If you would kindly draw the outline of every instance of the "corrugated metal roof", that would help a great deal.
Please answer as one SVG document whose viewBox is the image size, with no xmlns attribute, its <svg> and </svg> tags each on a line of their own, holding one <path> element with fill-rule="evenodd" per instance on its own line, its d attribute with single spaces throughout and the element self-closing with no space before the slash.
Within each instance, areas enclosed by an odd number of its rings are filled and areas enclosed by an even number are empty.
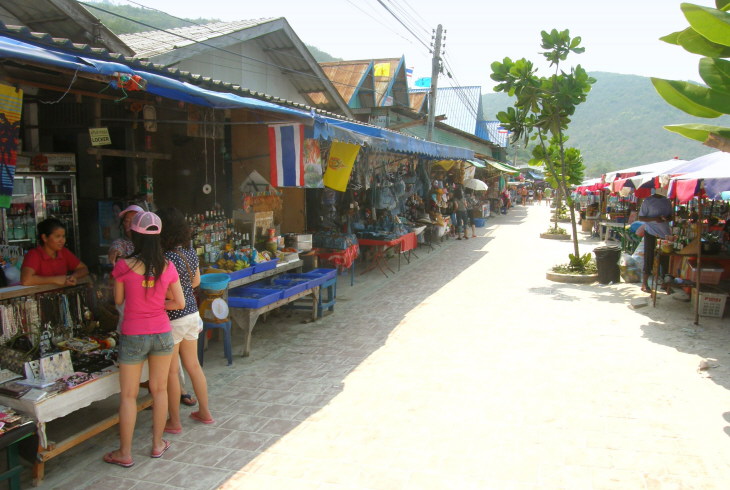
<svg viewBox="0 0 730 490">
<path fill-rule="evenodd" d="M 63 38 L 71 42 L 97 48 L 104 48 L 125 55 L 133 55 L 132 50 L 111 31 L 96 17 L 77 2 L 73 0 L 12 0 L 0 2 L 0 23 L 5 24 L 24 26 L 33 32 L 46 33 L 52 33 L 57 37 Z"/>
<path fill-rule="evenodd" d="M 349 61 L 329 62 L 319 63 L 325 74 L 342 97 L 347 102 L 350 107 L 372 107 L 375 103 L 375 98 L 373 97 L 374 87 L 370 69 L 372 65 L 372 61 L 363 60 L 359 61 Z M 366 97 L 368 103 L 359 103 Z"/>
<path fill-rule="evenodd" d="M 477 136 L 488 140 L 502 147 L 506 148 L 509 143 L 509 133 L 500 133 L 501 123 L 498 121 L 479 121 L 477 128 Z"/>
<path fill-rule="evenodd" d="M 444 123 L 461 130 L 476 135 L 477 129 L 477 121 L 483 120 L 481 97 L 481 87 L 477 86 L 469 86 L 465 87 L 441 87 L 437 89 L 436 100 L 436 107 L 435 111 L 436 115 L 446 114 L 447 118 Z M 411 88 L 409 93 L 418 93 L 429 92 L 429 88 Z"/>
<path fill-rule="evenodd" d="M 121 39 L 134 50 L 136 58 L 149 58 L 173 51 L 183 47 L 192 45 L 235 33 L 242 30 L 270 22 L 275 18 L 263 18 L 252 20 L 243 20 L 231 22 L 220 22 L 169 29 L 148 31 L 121 35 Z"/>
</svg>

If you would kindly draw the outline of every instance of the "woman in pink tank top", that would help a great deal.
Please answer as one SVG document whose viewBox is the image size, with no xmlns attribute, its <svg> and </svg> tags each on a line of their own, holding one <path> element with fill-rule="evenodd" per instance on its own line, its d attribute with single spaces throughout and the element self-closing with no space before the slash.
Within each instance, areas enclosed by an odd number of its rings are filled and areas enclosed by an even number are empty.
<svg viewBox="0 0 730 490">
<path fill-rule="evenodd" d="M 104 462 L 125 467 L 133 467 L 132 442 L 137 413 L 137 399 L 144 361 L 148 361 L 149 373 L 149 389 L 153 399 L 153 425 L 151 458 L 160 458 L 171 444 L 162 437 L 168 410 L 167 379 L 173 348 L 171 326 L 166 311 L 185 308 L 185 302 L 176 267 L 165 259 L 160 243 L 161 220 L 155 213 L 141 212 L 134 217 L 130 227 L 135 250 L 129 258 L 117 261 L 113 271 L 116 305 L 125 304 L 119 346 L 120 395 L 119 424 L 120 448 L 104 455 Z"/>
</svg>

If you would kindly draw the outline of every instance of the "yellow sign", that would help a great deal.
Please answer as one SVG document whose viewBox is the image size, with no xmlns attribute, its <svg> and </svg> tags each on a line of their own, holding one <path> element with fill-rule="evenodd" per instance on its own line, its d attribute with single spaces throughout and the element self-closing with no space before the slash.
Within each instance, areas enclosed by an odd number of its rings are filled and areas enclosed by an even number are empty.
<svg viewBox="0 0 730 490">
<path fill-rule="evenodd" d="M 101 128 L 89 128 L 90 139 L 92 146 L 102 146 L 111 144 L 111 140 L 107 127 Z"/>
<path fill-rule="evenodd" d="M 376 63 L 374 66 L 374 76 L 390 76 L 390 64 L 391 63 L 388 62 L 384 63 Z"/>
<path fill-rule="evenodd" d="M 323 180 L 325 186 L 343 193 L 346 189 L 354 163 L 360 149 L 360 145 L 338 142 L 333 142 L 330 149 L 327 165 Z"/>
</svg>

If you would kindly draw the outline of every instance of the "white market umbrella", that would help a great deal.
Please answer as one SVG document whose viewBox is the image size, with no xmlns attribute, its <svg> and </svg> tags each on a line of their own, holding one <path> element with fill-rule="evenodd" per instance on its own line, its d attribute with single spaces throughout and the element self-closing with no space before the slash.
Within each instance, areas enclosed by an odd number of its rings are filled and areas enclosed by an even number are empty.
<svg viewBox="0 0 730 490">
<path fill-rule="evenodd" d="M 484 191 L 488 190 L 488 185 L 484 182 L 478 179 L 471 178 L 473 179 L 466 179 L 463 184 L 465 188 L 469 188 L 478 191 Z"/>
</svg>

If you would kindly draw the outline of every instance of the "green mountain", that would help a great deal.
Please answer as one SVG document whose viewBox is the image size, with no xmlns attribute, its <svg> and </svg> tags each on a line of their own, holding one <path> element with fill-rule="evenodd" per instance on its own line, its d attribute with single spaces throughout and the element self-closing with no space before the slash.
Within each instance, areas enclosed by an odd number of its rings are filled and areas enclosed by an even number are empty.
<svg viewBox="0 0 730 490">
<path fill-rule="evenodd" d="M 81 2 L 90 12 L 101 20 L 104 25 L 117 35 L 148 31 L 154 29 L 169 29 L 207 23 L 220 22 L 220 19 L 207 19 L 203 18 L 193 19 L 178 18 L 161 11 L 127 5 L 117 5 L 106 0 L 101 2 Z M 308 49 L 317 62 L 341 61 L 341 58 L 336 58 L 327 53 L 320 50 L 314 46 L 306 45 Z"/>
<path fill-rule="evenodd" d="M 667 160 L 676 157 L 687 160 L 715 151 L 708 147 L 663 129 L 664 125 L 682 123 L 700 122 L 730 126 L 730 116 L 724 116 L 715 120 L 711 120 L 693 117 L 669 105 L 658 95 L 647 77 L 600 72 L 592 72 L 591 76 L 597 80 L 584 103 L 577 108 L 568 132 L 569 145 L 581 150 L 586 168 L 586 177 L 597 177 L 608 171 Z M 483 102 L 485 117 L 490 120 L 497 120 L 496 114 L 511 105 L 510 97 L 502 93 L 483 94 Z M 518 160 L 523 162 L 529 157 L 526 152 L 518 154 Z"/>
</svg>

